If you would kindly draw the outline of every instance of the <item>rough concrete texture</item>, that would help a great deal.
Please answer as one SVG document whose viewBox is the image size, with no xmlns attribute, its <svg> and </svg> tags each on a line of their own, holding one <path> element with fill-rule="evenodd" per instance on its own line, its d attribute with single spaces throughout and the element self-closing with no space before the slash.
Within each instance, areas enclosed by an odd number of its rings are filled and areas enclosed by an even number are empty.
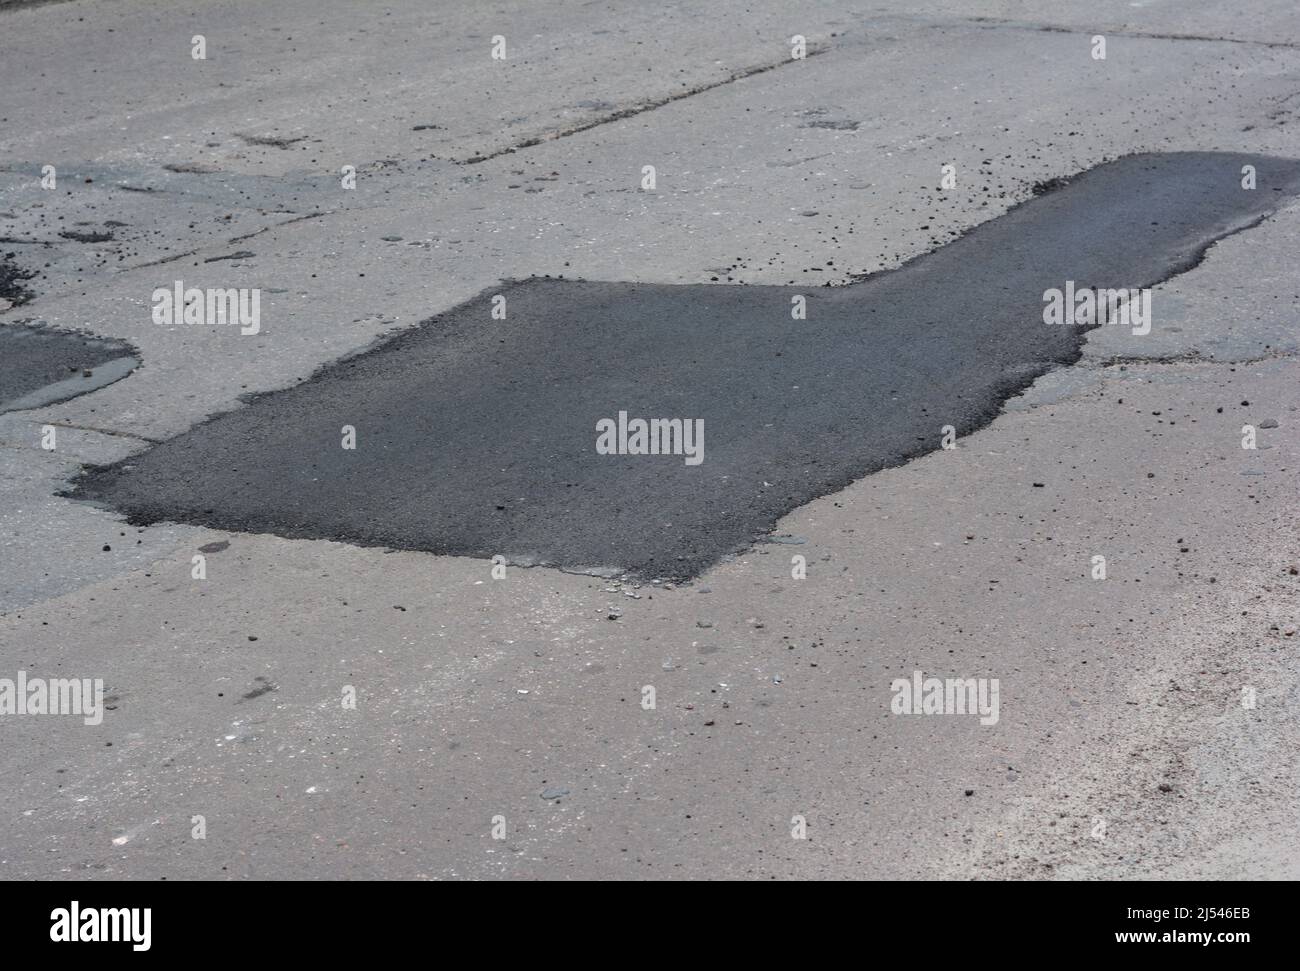
<svg viewBox="0 0 1300 971">
<path fill-rule="evenodd" d="M 536 274 L 659 284 L 813 285 L 896 266 L 1029 199 L 1035 184 L 1138 151 L 1228 151 L 1300 158 L 1300 15 L 1291 3 L 1039 3 L 715 4 L 697 9 L 516 3 L 483 12 L 398 1 L 373 18 L 339 2 L 168 4 L 126 1 L 22 7 L 0 13 L 0 234 L 35 298 L 0 317 L 128 340 L 144 363 L 130 378 L 59 405 L 0 416 L 0 674 L 104 677 L 111 707 L 98 727 L 73 718 L 1 716 L 0 876 L 17 877 L 1125 876 L 1297 876 L 1296 551 L 1300 211 L 1293 207 L 1210 248 L 1202 264 L 1154 289 L 1153 306 L 1175 308 L 1144 341 L 1094 330 L 1077 365 L 1049 373 L 959 446 L 866 477 L 789 513 L 774 528 L 788 542 L 758 545 L 685 585 L 618 583 L 536 567 L 493 578 L 485 561 L 171 525 L 129 528 L 105 510 L 56 496 L 82 465 L 115 462 L 441 312 L 507 279 Z M 262 332 L 152 324 L 149 294 L 180 279 L 188 286 L 263 287 Z M 914 672 L 1001 679 L 1000 721 L 890 714 L 890 681 Z M 789 61 L 793 33 L 823 53 Z M 208 35 L 209 60 L 189 59 L 192 34 Z M 41 165 L 59 168 L 58 190 L 40 189 Z M 506 35 L 510 57 L 490 60 L 492 35 Z M 60 430 L 54 453 L 39 446 L 44 424 Z M 1096 32 L 1107 32 L 1107 59 L 1089 56 Z M 640 190 L 643 165 L 656 165 L 657 190 Z M 190 839 L 193 814 L 206 816 L 207 840 Z M 791 839 L 792 816 L 806 816 L 809 839 Z M 1244 425 L 1257 428 L 1259 449 L 1241 448 Z M 1095 555 L 1107 557 L 1107 580 L 1090 578 Z M 941 189 L 941 165 L 955 165 L 956 187 Z M 342 166 L 356 166 L 357 189 L 341 187 Z"/>
</svg>

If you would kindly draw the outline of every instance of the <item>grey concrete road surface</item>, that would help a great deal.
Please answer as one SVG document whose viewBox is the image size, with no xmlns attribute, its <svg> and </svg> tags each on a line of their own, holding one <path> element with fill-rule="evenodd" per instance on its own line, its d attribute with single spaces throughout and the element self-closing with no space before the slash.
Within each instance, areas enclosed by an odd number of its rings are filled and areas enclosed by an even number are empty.
<svg viewBox="0 0 1300 971">
<path fill-rule="evenodd" d="M 1300 423 L 1300 209 L 1256 157 L 1300 160 L 1300 13 L 1291 2 L 934 2 L 492 3 L 75 0 L 0 7 L 0 354 L 58 330 L 130 351 L 131 369 L 0 414 L 0 878 L 1293 877 L 1300 873 L 1300 731 L 1296 726 Z M 558 467 L 555 441 L 531 432 L 597 390 L 610 417 L 657 383 L 691 416 L 691 381 L 740 415 L 746 393 L 768 392 L 768 444 L 805 422 L 822 463 L 832 491 L 762 480 L 790 499 L 744 511 L 771 518 L 687 571 L 580 573 L 515 556 L 460 510 L 498 501 L 485 457 L 508 464 L 511 486 Z M 374 363 L 382 340 L 412 353 L 366 374 L 379 387 L 320 407 L 340 446 L 312 458 L 326 483 L 347 463 L 374 463 L 329 500 L 373 535 L 385 521 L 425 528 L 428 498 L 443 495 L 467 541 L 452 551 L 354 544 L 304 526 L 316 514 L 296 455 L 316 376 Z M 1176 173 L 1126 205 L 1118 188 L 1071 210 L 1077 174 L 1134 153 L 1212 153 L 1234 160 L 1213 194 L 1232 203 L 1217 215 L 1180 196 Z M 1039 313 L 1046 263 L 1064 285 L 1150 288 L 1151 327 L 1101 326 L 1043 353 L 1047 324 L 1007 312 Z M 608 552 L 625 513 L 647 537 L 664 495 L 692 509 L 672 475 L 610 455 L 609 493 L 563 527 Z M 67 492 L 87 467 L 149 468 L 150 455 L 171 455 L 154 486 L 197 514 L 129 518 Z M 933 306 L 925 335 L 855 342 L 847 322 L 838 354 L 814 342 L 818 308 L 864 306 L 893 280 L 907 283 L 884 307 Z M 807 318 L 782 317 L 790 371 L 774 364 L 776 323 L 725 316 L 726 342 L 700 306 L 716 289 L 720 308 L 807 293 Z M 256 322 L 170 313 L 156 295 L 178 289 L 258 292 Z M 597 380 L 560 370 L 571 292 L 585 319 L 608 319 Z M 628 291 L 679 296 L 646 304 L 660 334 L 697 326 L 658 356 L 628 331 Z M 969 383 L 985 361 L 1026 365 L 993 399 L 958 403 L 935 385 Z M 1210 223 L 1162 273 L 1146 273 L 1165 215 Z M 104 686 L 95 713 L 38 713 L 44 689 L 74 679 Z M 848 459 L 916 428 L 933 439 L 898 463 Z M 215 481 L 245 509 L 281 513 L 252 524 L 203 517 Z M 982 709 L 960 712 L 927 690 L 926 678 L 970 680 Z M 1051 215 L 1022 245 L 1024 267 L 994 227 L 1036 211 Z M 906 388 L 885 415 L 860 410 L 891 368 Z M 706 420 L 721 476 L 749 468 Z M 296 394 L 308 404 L 281 426 L 258 407 Z M 551 294 L 543 310 L 511 316 L 519 286 Z M 772 408 L 780 380 L 803 369 L 814 382 Z M 835 408 L 819 413 L 817 383 L 833 376 Z M 431 417 L 421 402 L 454 389 Z M 376 421 L 402 432 L 368 439 Z"/>
</svg>

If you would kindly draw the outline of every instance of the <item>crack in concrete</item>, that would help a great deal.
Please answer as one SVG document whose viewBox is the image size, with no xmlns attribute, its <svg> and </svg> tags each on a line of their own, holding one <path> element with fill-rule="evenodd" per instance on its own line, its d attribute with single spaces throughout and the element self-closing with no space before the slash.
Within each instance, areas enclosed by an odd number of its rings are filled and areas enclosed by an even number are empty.
<svg viewBox="0 0 1300 971">
<path fill-rule="evenodd" d="M 231 244 L 249 239 L 271 230 L 309 220 L 323 217 L 332 213 L 320 211 L 296 216 L 291 219 L 262 228 L 250 233 L 229 238 L 227 242 Z"/>
<path fill-rule="evenodd" d="M 1090 28 L 1066 26 L 988 17 L 969 17 L 965 18 L 948 18 L 931 21 L 936 27 L 951 24 L 972 24 L 985 29 L 1012 29 L 1056 33 L 1115 36 L 1139 39 L 1187 41 L 1211 43 L 1228 43 L 1269 48 L 1300 49 L 1300 43 L 1281 41 L 1274 42 L 1170 32 L 1148 32 L 1101 26 Z"/>
<path fill-rule="evenodd" d="M 50 425 L 60 428 L 85 431 L 104 435 L 109 437 L 124 438 L 143 442 L 153 445 L 159 444 L 162 440 L 149 437 L 129 432 L 98 428 L 91 426 L 54 421 L 32 422 L 39 425 Z"/>
<path fill-rule="evenodd" d="M 551 141 L 576 135 L 601 126 L 651 111 L 669 104 L 689 98 L 744 79 L 768 72 L 797 61 L 792 58 L 785 58 L 778 62 L 752 67 L 731 73 L 728 77 L 664 97 L 641 102 L 582 124 L 541 134 L 490 152 L 455 161 L 459 165 L 477 164 Z M 831 48 L 822 46 L 807 49 L 805 59 L 827 52 Z"/>
<path fill-rule="evenodd" d="M 1118 366 L 1136 366 L 1190 364 L 1233 366 L 1255 364 L 1300 357 L 1300 352 L 1292 351 L 1276 351 L 1254 357 L 1223 359 L 1208 356 L 1198 351 L 1190 351 L 1182 353 L 1149 357 L 1137 355 L 1111 355 L 1089 359 L 1081 359 L 1075 366 L 1099 371 Z"/>
<path fill-rule="evenodd" d="M 307 140 L 307 136 L 288 137 L 280 136 L 260 136 L 235 132 L 235 136 L 251 146 L 266 147 L 273 147 L 287 150 L 296 143 Z"/>
<path fill-rule="evenodd" d="M 120 273 L 167 264 L 190 256 L 196 255 L 199 251 L 195 250 L 181 253 L 141 264 L 125 267 L 118 271 Z"/>
<path fill-rule="evenodd" d="M 117 273 L 124 273 L 151 267 L 159 266 L 215 249 L 224 249 L 226 245 L 249 239 L 271 230 L 332 214 L 328 212 L 315 212 L 297 216 L 295 218 L 263 227 L 250 233 L 229 238 L 225 244 L 213 244 L 212 246 L 184 252 L 144 263 L 121 268 Z M 213 259 L 220 259 L 229 257 L 217 257 Z"/>
</svg>

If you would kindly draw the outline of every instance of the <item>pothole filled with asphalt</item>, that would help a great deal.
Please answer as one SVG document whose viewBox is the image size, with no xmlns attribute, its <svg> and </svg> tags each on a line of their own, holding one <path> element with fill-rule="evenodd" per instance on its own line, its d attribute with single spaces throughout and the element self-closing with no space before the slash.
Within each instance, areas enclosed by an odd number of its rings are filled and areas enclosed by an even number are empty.
<svg viewBox="0 0 1300 971">
<path fill-rule="evenodd" d="M 502 284 L 366 351 L 325 367 L 295 387 L 249 398 L 243 406 L 116 464 L 88 469 L 68 494 L 116 509 L 135 525 L 172 521 L 225 529 L 478 557 L 645 578 L 687 579 L 768 534 L 781 516 L 860 477 L 940 448 L 948 429 L 960 438 L 992 421 L 1004 402 L 1049 369 L 1076 361 L 1088 323 L 1046 323 L 1049 292 L 1073 296 L 1090 289 L 1130 292 L 1134 332 L 1161 314 L 1136 294 L 1196 265 L 1210 244 L 1261 219 L 1300 190 L 1300 162 L 1222 152 L 1128 156 L 1070 178 L 924 257 L 843 288 L 608 283 L 533 279 Z M 1245 166 L 1253 166 L 1256 188 L 1245 188 Z"/>
<path fill-rule="evenodd" d="M 34 409 L 58 403 L 103 387 L 127 375 L 140 364 L 131 346 L 122 342 L 71 332 L 22 324 L 0 324 L 0 413 Z"/>
</svg>

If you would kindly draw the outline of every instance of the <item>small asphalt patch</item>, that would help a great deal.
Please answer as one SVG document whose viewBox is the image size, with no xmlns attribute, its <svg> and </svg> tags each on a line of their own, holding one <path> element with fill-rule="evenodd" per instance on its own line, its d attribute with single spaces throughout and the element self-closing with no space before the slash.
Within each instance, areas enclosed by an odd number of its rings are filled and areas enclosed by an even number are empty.
<svg viewBox="0 0 1300 971">
<path fill-rule="evenodd" d="M 24 285 L 24 281 L 31 279 L 37 275 L 35 271 L 21 268 L 14 260 L 15 253 L 0 253 L 0 312 L 30 301 L 34 295 L 30 289 Z"/>
<path fill-rule="evenodd" d="M 133 525 L 172 520 L 217 528 L 472 556 L 652 578 L 686 579 L 761 538 L 788 512 L 870 473 L 940 448 L 944 425 L 967 435 L 995 418 L 1003 402 L 1050 368 L 1077 361 L 1085 327 L 1044 323 L 1044 294 L 1054 287 L 1148 288 L 1196 265 L 1212 241 L 1257 222 L 1300 189 L 1300 162 L 1220 152 L 1128 156 L 1061 182 L 931 254 L 842 288 L 604 283 L 533 279 L 505 284 L 356 356 L 337 361 L 293 388 L 250 398 L 245 405 L 122 462 L 87 470 L 69 494 L 120 510 Z M 692 465 L 684 454 L 599 454 L 598 422 L 623 423 L 619 415 L 704 422 L 702 461 Z M 1257 189 L 1242 188 L 1244 165 L 1255 166 Z M 796 297 L 806 299 L 806 320 L 791 316 Z M 355 430 L 355 448 L 346 448 L 345 425 Z"/>
<path fill-rule="evenodd" d="M 130 346 L 119 342 L 49 328 L 20 325 L 0 325 L 0 413 L 36 408 L 60 402 L 97 389 L 125 376 L 139 364 Z"/>
</svg>

